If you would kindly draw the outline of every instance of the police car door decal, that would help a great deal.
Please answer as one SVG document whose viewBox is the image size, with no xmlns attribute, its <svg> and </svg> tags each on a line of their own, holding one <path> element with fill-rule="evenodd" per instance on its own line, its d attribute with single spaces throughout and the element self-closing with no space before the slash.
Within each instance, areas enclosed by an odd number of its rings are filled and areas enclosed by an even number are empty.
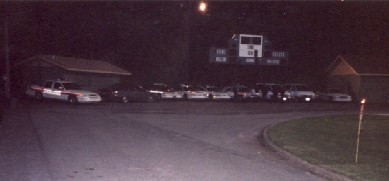
<svg viewBox="0 0 389 181">
<path fill-rule="evenodd" d="M 48 89 L 45 88 L 43 91 L 45 93 L 50 95 L 59 96 L 61 95 L 61 91 L 54 90 Z"/>
</svg>

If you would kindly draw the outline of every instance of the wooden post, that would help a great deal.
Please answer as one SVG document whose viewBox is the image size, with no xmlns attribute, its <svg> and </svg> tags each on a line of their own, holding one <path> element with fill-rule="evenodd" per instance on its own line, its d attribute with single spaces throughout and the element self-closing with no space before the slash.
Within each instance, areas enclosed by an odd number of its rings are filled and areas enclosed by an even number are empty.
<svg viewBox="0 0 389 181">
<path fill-rule="evenodd" d="M 361 104 L 360 112 L 359 117 L 359 122 L 358 131 L 357 138 L 356 149 L 355 162 L 357 165 L 358 161 L 359 150 L 360 140 L 360 136 L 362 128 L 362 122 L 364 111 L 364 104 L 366 103 L 366 99 L 362 99 Z"/>
</svg>

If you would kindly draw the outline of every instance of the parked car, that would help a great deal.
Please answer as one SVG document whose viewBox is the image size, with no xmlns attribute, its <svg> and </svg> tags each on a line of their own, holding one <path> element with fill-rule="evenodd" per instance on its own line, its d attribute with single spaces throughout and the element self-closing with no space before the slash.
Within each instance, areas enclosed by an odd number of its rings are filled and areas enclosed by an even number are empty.
<svg viewBox="0 0 389 181">
<path fill-rule="evenodd" d="M 156 96 L 153 94 L 147 91 L 142 87 L 138 85 L 126 84 L 116 84 L 107 88 L 101 89 L 97 91 L 104 100 L 113 101 L 117 101 L 125 103 L 132 102 L 153 102 L 156 100 Z"/>
<path fill-rule="evenodd" d="M 174 99 L 175 100 L 179 99 L 183 99 L 183 94 L 181 90 L 181 88 L 175 87 L 169 87 L 168 89 L 161 94 L 161 98 L 167 100 L 171 99 L 170 100 Z"/>
<path fill-rule="evenodd" d="M 289 100 L 295 101 L 310 102 L 316 99 L 317 97 L 317 96 L 313 91 L 313 90 L 306 85 L 302 84 L 285 84 L 285 101 L 291 101 Z"/>
<path fill-rule="evenodd" d="M 223 91 L 228 93 L 234 100 L 239 101 L 257 100 L 259 98 L 257 94 L 256 94 L 254 89 L 251 89 L 243 85 L 240 85 L 236 86 L 227 86 L 223 88 Z"/>
<path fill-rule="evenodd" d="M 224 89 L 215 86 L 211 86 L 207 85 L 205 86 L 203 86 L 207 89 L 209 93 L 209 98 L 212 100 L 228 100 L 232 98 L 233 97 L 233 93 L 232 95 L 229 93 L 225 91 L 222 90 Z"/>
<path fill-rule="evenodd" d="M 201 86 L 193 85 L 189 85 L 184 89 L 188 90 L 183 92 L 183 98 L 186 99 L 200 99 L 204 100 L 205 99 L 209 99 L 210 93 L 207 89 Z"/>
<path fill-rule="evenodd" d="M 205 88 L 201 86 L 197 86 L 184 84 L 178 84 L 174 86 L 173 86 L 169 92 L 165 92 L 163 96 L 167 96 L 177 98 L 181 98 L 185 100 L 194 99 L 208 99 L 209 97 L 209 93 Z"/>
<path fill-rule="evenodd" d="M 67 80 L 63 80 L 59 79 L 60 80 L 47 80 L 42 86 L 34 85 L 28 87 L 25 93 L 29 96 L 34 98 L 35 100 L 40 101 L 44 99 L 53 99 L 57 100 L 66 101 L 72 104 L 83 103 L 96 103 L 102 100 L 98 93 L 86 90 L 82 90 L 81 86 L 77 84 Z"/>
<path fill-rule="evenodd" d="M 285 90 L 283 85 L 274 83 L 257 83 L 254 88 L 256 93 L 261 99 L 269 101 L 277 101 L 282 100 L 282 99 L 284 96 Z M 277 95 L 274 95 L 275 94 Z"/>
<path fill-rule="evenodd" d="M 157 99 L 161 99 L 163 93 L 168 91 L 169 89 L 169 88 L 166 84 L 160 83 L 151 83 L 153 84 L 148 84 L 143 86 L 144 89 L 153 94 L 154 94 Z"/>
<path fill-rule="evenodd" d="M 327 89 L 326 91 L 320 92 L 318 94 L 318 98 L 321 100 L 331 102 L 350 102 L 352 101 L 352 97 L 349 95 L 345 93 L 339 89 Z"/>
</svg>

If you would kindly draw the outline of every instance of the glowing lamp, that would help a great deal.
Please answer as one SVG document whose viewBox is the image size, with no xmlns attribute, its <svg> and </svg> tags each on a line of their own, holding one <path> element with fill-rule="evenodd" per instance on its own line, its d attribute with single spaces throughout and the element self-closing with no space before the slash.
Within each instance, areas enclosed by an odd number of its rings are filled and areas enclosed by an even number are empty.
<svg viewBox="0 0 389 181">
<path fill-rule="evenodd" d="M 201 2 L 199 5 L 199 9 L 201 12 L 205 12 L 207 8 L 207 4 L 205 2 Z"/>
</svg>

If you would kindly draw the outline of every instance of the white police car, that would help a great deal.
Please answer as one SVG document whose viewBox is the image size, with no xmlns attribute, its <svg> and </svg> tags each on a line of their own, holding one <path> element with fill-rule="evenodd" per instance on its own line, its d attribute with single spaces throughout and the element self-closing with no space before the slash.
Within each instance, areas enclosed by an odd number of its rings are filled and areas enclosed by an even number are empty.
<svg viewBox="0 0 389 181">
<path fill-rule="evenodd" d="M 92 103 L 99 102 L 102 100 L 99 94 L 94 92 L 83 90 L 81 88 L 78 84 L 69 81 L 63 80 L 48 80 L 41 86 L 34 85 L 29 87 L 25 94 L 35 98 L 36 100 L 49 99 L 54 99 L 58 100 L 67 101 L 72 104 L 79 103 Z"/>
</svg>

